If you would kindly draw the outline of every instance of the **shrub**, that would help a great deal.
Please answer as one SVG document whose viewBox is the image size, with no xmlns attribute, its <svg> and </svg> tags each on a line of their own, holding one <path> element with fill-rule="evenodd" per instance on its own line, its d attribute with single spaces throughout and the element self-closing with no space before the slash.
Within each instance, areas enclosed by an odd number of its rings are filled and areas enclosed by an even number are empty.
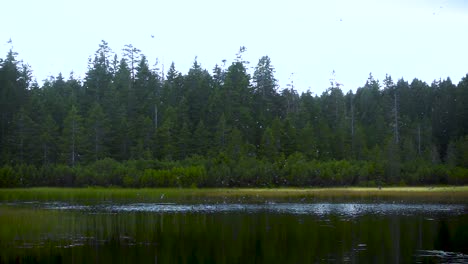
<svg viewBox="0 0 468 264">
<path fill-rule="evenodd" d="M 11 167 L 7 165 L 5 166 L 0 168 L 0 187 L 4 188 L 7 187 L 18 187 L 20 182 L 19 181 L 18 177 L 16 177 L 15 173 L 12 167 Z"/>
</svg>

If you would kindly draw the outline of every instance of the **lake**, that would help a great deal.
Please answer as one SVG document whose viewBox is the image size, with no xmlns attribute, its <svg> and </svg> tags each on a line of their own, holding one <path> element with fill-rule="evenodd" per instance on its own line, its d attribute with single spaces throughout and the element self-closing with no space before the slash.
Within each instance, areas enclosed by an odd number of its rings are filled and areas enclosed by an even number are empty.
<svg viewBox="0 0 468 264">
<path fill-rule="evenodd" d="M 166 203 L 101 200 L 69 201 L 3 201 L 0 205 L 0 263 L 35 263 L 39 262 L 56 263 L 468 263 L 468 212 L 466 204 L 377 202 L 364 202 L 336 203 L 324 201 L 311 203 L 298 201 L 294 202 L 231 203 Z"/>
</svg>

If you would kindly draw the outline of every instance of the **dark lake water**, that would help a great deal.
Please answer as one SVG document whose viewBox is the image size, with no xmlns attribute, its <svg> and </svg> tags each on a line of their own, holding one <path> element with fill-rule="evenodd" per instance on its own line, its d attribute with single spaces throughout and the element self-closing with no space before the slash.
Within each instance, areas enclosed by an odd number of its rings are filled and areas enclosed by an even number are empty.
<svg viewBox="0 0 468 264">
<path fill-rule="evenodd" d="M 0 263 L 212 263 L 468 263 L 468 209 L 466 205 L 429 204 L 321 203 L 205 204 L 137 203 L 116 204 L 111 202 L 88 204 L 56 202 L 20 202 L 0 204 Z"/>
</svg>

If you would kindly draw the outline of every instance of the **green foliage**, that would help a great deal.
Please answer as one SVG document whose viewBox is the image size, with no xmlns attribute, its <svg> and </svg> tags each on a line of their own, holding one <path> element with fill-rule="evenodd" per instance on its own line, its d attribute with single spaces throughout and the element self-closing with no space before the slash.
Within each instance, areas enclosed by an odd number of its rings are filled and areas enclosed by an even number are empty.
<svg viewBox="0 0 468 264">
<path fill-rule="evenodd" d="M 189 187 L 203 184 L 206 173 L 204 167 L 200 166 L 193 166 L 191 167 L 175 167 L 168 170 L 164 170 L 146 169 L 143 174 L 140 180 L 140 187 Z"/>
<path fill-rule="evenodd" d="M 427 163 L 420 161 L 402 164 L 400 177 L 396 180 L 385 178 L 385 165 L 369 161 L 332 160 L 328 161 L 310 160 L 301 153 L 297 152 L 286 158 L 282 155 L 274 161 L 252 157 L 241 157 L 235 162 L 222 153 L 216 158 L 207 159 L 200 156 L 180 161 L 168 161 L 134 160 L 121 163 L 108 158 L 86 165 L 72 167 L 64 165 L 49 165 L 37 168 L 31 165 L 24 164 L 0 167 L 0 187 L 22 187 L 45 186 L 76 187 L 95 186 L 148 187 L 257 187 L 290 186 L 362 186 L 375 187 L 385 185 L 403 185 L 444 184 L 460 185 L 468 183 L 468 169 L 461 167 L 450 168 L 444 165 Z"/>
<path fill-rule="evenodd" d="M 84 81 L 76 80 L 71 73 L 67 80 L 60 74 L 47 80 L 40 86 L 32 80 L 30 67 L 16 60 L 17 53 L 10 50 L 0 62 L 0 187 L 31 186 L 105 186 L 146 187 L 167 186 L 178 187 L 201 186 L 301 186 L 376 185 L 465 184 L 467 180 L 468 156 L 468 74 L 456 86 L 449 78 L 428 84 L 416 79 L 411 82 L 401 79 L 394 82 L 388 74 L 382 84 L 371 75 L 363 86 L 344 94 L 339 84 L 334 83 L 319 96 L 307 91 L 299 95 L 293 82 L 284 87 L 279 87 L 271 59 L 264 55 L 255 67 L 250 67 L 242 57 L 246 49 L 242 46 L 231 65 L 215 66 L 212 75 L 195 60 L 187 74 L 178 73 L 173 62 L 166 75 L 157 68 L 152 67 L 140 50 L 127 44 L 121 58 L 111 50 L 107 42 L 102 41 L 88 65 Z M 252 78 L 248 68 L 254 68 Z"/>
<path fill-rule="evenodd" d="M 0 187 L 16 187 L 20 186 L 20 182 L 18 178 L 16 176 L 14 171 L 12 167 L 8 166 L 3 166 L 5 167 L 0 168 Z"/>
<path fill-rule="evenodd" d="M 68 114 L 64 120 L 63 125 L 63 129 L 61 141 L 61 147 L 62 161 L 67 164 L 74 166 L 80 161 L 80 156 L 83 155 L 84 143 L 84 135 L 82 122 L 82 118 L 75 106 L 72 106 Z"/>
</svg>

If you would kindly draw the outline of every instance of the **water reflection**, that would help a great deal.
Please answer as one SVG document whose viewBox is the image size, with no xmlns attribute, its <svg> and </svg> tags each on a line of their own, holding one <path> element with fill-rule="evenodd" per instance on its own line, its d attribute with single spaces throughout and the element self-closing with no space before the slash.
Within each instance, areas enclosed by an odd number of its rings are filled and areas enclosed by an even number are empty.
<svg viewBox="0 0 468 264">
<path fill-rule="evenodd" d="M 106 203 L 87 205 L 57 202 L 53 203 L 18 204 L 0 205 L 0 262 L 60 262 L 133 263 L 252 263 L 367 263 L 456 262 L 467 262 L 468 228 L 468 219 L 465 205 L 369 204 L 301 204 L 157 204 L 151 203 L 117 204 Z"/>
<path fill-rule="evenodd" d="M 464 214 L 466 209 L 466 205 L 416 204 L 349 204 L 323 203 L 309 204 L 288 203 L 244 204 L 186 204 L 164 203 L 145 203 L 123 204 L 114 204 L 110 205 L 106 204 L 91 205 L 87 206 L 62 203 L 44 203 L 43 207 L 48 209 L 63 210 L 78 210 L 100 212 L 144 212 L 167 213 L 220 213 L 233 212 L 254 213 L 263 212 L 302 215 L 302 214 L 319 216 L 336 215 L 346 217 L 355 217 L 367 214 L 382 215 L 405 215 L 424 214 L 428 216 L 436 214 L 442 214 L 447 213 L 451 215 L 457 215 Z"/>
<path fill-rule="evenodd" d="M 418 250 L 415 255 L 415 263 L 443 263 L 460 264 L 467 263 L 468 261 L 468 255 L 461 253 L 444 251 L 440 250 Z"/>
</svg>

